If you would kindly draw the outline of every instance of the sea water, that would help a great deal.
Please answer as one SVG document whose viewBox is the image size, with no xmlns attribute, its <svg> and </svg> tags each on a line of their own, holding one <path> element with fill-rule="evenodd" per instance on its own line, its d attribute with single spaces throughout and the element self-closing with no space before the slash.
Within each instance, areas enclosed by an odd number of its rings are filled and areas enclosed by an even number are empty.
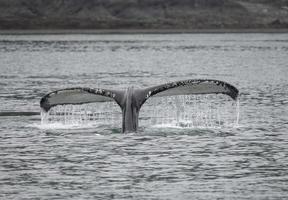
<svg viewBox="0 0 288 200">
<path fill-rule="evenodd" d="M 288 199 L 288 137 L 287 133 L 288 59 L 288 34 L 165 34 L 81 35 L 51 35 L 0 35 L 0 42 L 0 150 L 0 199 L 160 199 L 269 199 L 273 200 Z M 227 126 L 235 123 L 235 102 L 216 96 L 207 97 L 197 96 L 169 97 L 161 99 L 152 98 L 143 105 L 139 118 L 139 132 L 127 134 L 121 134 L 121 108 L 109 105 L 100 112 L 96 108 L 67 107 L 64 113 L 70 113 L 70 109 L 79 114 L 72 116 L 65 114 L 64 123 L 51 125 L 41 124 L 40 108 L 39 103 L 42 96 L 52 91 L 69 87 L 81 87 L 125 89 L 129 86 L 140 88 L 148 87 L 173 81 L 198 78 L 217 79 L 236 85 L 240 92 L 240 118 L 237 126 Z M 85 123 L 91 118 L 104 120 L 104 124 L 90 124 Z M 39 112 L 39 115 L 8 115 L 17 112 Z M 77 126 L 68 126 L 69 121 L 78 122 Z M 115 108 L 115 116 L 105 112 L 110 112 Z M 205 124 L 206 128 L 196 127 Z"/>
</svg>

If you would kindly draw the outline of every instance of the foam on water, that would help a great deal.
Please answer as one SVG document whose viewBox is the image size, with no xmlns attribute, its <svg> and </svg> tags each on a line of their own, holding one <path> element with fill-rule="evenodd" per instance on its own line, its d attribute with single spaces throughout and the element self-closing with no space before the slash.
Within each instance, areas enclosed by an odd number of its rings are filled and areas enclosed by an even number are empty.
<svg viewBox="0 0 288 200">
<path fill-rule="evenodd" d="M 155 127 L 192 128 L 214 128 L 233 127 L 238 125 L 239 117 L 239 101 L 234 101 L 229 97 L 222 95 L 181 95 L 175 96 L 149 98 L 140 110 L 139 123 L 141 127 Z M 113 102 L 102 102 L 100 103 L 95 103 L 79 105 L 61 105 L 51 108 L 48 112 L 42 111 L 41 114 L 41 126 L 45 128 L 54 128 L 59 129 L 83 127 L 95 127 L 103 125 L 121 127 L 122 117 L 120 106 Z"/>
</svg>

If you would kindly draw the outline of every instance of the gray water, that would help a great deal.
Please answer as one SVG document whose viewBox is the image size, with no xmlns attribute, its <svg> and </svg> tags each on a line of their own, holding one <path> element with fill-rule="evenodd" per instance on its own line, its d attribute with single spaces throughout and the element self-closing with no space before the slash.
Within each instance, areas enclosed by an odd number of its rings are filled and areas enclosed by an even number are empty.
<svg viewBox="0 0 288 200">
<path fill-rule="evenodd" d="M 0 35 L 0 199 L 163 199 L 288 199 L 288 99 L 288 34 L 221 34 L 111 35 L 83 35 Z M 138 133 L 122 134 L 121 127 L 104 126 L 95 128 L 87 127 L 60 129 L 56 127 L 47 129 L 41 127 L 40 115 L 30 115 L 23 112 L 40 112 L 39 101 L 44 94 L 54 90 L 77 86 L 111 88 L 123 89 L 129 86 L 142 87 L 191 78 L 219 79 L 235 85 L 240 91 L 240 118 L 238 127 L 217 129 L 177 128 L 166 127 L 156 128 L 143 125 Z"/>
</svg>

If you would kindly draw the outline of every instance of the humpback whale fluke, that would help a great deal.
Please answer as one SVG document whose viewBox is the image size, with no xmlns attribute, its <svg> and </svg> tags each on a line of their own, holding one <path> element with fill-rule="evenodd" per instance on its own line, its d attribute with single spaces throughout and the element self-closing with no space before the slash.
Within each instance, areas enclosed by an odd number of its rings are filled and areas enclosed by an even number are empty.
<svg viewBox="0 0 288 200">
<path fill-rule="evenodd" d="M 53 107 L 58 105 L 91 103 L 96 102 L 101 102 L 114 101 L 121 107 L 122 113 L 122 132 L 133 132 L 137 131 L 138 125 L 138 118 L 140 109 L 147 99 L 151 97 L 171 96 L 175 95 L 220 94 L 224 94 L 230 96 L 233 100 L 237 99 L 239 92 L 237 88 L 230 84 L 219 80 L 203 79 L 189 79 L 191 80 L 178 81 L 142 89 L 134 89 L 133 87 L 129 87 L 126 91 L 120 90 L 97 89 L 76 87 L 77 88 L 69 88 L 55 91 L 47 94 L 41 99 L 40 104 L 41 108 L 47 112 Z"/>
</svg>

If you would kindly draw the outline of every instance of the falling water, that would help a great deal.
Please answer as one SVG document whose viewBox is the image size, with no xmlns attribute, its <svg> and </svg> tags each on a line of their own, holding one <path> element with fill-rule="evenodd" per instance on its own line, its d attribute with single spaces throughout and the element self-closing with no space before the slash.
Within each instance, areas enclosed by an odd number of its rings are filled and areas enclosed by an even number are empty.
<svg viewBox="0 0 288 200">
<path fill-rule="evenodd" d="M 212 128 L 229 127 L 233 127 L 238 125 L 239 117 L 239 100 L 235 101 L 225 95 L 214 95 L 211 94 L 207 95 L 185 95 L 162 97 L 152 98 L 147 101 L 143 107 L 140 112 L 141 116 L 140 121 L 141 119 L 142 124 L 147 124 L 161 126 L 186 127 L 193 128 Z"/>
<path fill-rule="evenodd" d="M 59 105 L 51 108 L 48 112 L 42 111 L 41 114 L 41 124 L 60 124 L 69 126 L 72 125 L 81 125 L 94 124 L 100 125 L 107 124 L 115 126 L 119 125 L 121 122 L 121 109 L 116 103 L 112 102 L 98 102 L 100 103 L 95 103 L 76 105 Z"/>
<path fill-rule="evenodd" d="M 177 127 L 200 128 L 232 127 L 238 124 L 239 116 L 239 101 L 235 101 L 224 95 L 181 95 L 175 96 L 150 98 L 142 107 L 140 113 L 139 121 L 140 126 L 170 126 Z M 97 103 L 78 105 L 60 105 L 52 108 L 47 112 L 41 112 L 42 124 L 49 124 L 76 125 L 84 125 L 91 124 L 115 126 L 121 127 L 122 116 L 120 107 L 115 102 L 100 102 L 102 103 Z"/>
</svg>

